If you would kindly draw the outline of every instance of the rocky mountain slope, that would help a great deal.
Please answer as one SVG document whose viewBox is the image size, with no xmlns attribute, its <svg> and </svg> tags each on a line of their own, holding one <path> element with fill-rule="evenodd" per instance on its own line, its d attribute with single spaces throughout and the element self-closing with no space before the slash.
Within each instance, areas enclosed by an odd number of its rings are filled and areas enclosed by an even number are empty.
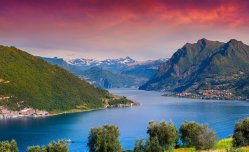
<svg viewBox="0 0 249 152">
<path fill-rule="evenodd" d="M 249 69 L 249 46 L 240 41 L 233 39 L 226 43 L 216 41 L 212 41 L 205 39 L 201 39 L 196 43 L 192 44 L 188 43 L 184 45 L 181 49 L 177 50 L 173 55 L 168 61 L 161 65 L 157 73 L 146 83 L 140 87 L 140 89 L 149 90 L 160 90 L 177 92 L 194 93 L 200 95 L 212 96 L 216 96 L 222 98 L 249 98 L 249 85 L 248 81 Z M 221 93 L 215 94 L 220 91 Z"/>
</svg>

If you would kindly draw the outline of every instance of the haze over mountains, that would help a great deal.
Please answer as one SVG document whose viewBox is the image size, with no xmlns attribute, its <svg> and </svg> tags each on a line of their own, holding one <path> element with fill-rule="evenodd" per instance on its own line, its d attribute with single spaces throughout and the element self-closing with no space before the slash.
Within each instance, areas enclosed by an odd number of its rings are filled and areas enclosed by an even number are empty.
<svg viewBox="0 0 249 152">
<path fill-rule="evenodd" d="M 140 87 L 140 89 L 147 90 L 158 90 L 178 92 L 185 92 L 199 94 L 203 94 L 203 91 L 208 90 L 221 90 L 225 92 L 225 95 L 222 93 L 218 95 L 223 96 L 227 95 L 232 97 L 236 96 L 240 96 L 245 98 L 249 98 L 249 46 L 240 41 L 233 39 L 225 43 L 216 41 L 211 41 L 206 39 L 202 39 L 193 44 L 187 43 L 181 48 L 176 51 L 170 59 L 161 65 L 157 73 L 146 83 Z"/>
<path fill-rule="evenodd" d="M 132 87 L 136 88 L 138 87 L 147 81 L 155 74 L 159 66 L 167 59 L 163 59 L 144 61 L 136 61 L 130 57 L 115 59 L 108 59 L 100 61 L 92 59 L 86 59 L 82 58 L 72 59 L 68 60 L 60 58 L 49 58 L 41 57 L 46 61 L 52 64 L 54 64 L 64 68 L 75 74 L 81 78 L 88 81 L 96 86 L 104 88 L 113 88 Z"/>
<path fill-rule="evenodd" d="M 85 59 L 81 58 L 77 59 L 65 60 L 58 58 L 42 58 L 50 63 L 58 65 L 77 75 L 81 78 L 99 87 L 108 88 L 133 87 L 145 90 L 153 90 L 170 91 L 178 93 L 193 93 L 199 95 L 208 94 L 213 97 L 217 97 L 227 99 L 247 98 L 249 95 L 249 86 L 248 82 L 249 78 L 249 46 L 240 41 L 233 39 L 225 43 L 217 41 L 213 41 L 205 39 L 199 39 L 196 44 L 187 43 L 181 48 L 176 51 L 170 59 L 163 59 L 140 62 L 136 61 L 129 57 L 117 59 L 108 59 L 101 61 L 90 59 Z M 216 89 L 216 94 L 211 91 Z"/>
</svg>

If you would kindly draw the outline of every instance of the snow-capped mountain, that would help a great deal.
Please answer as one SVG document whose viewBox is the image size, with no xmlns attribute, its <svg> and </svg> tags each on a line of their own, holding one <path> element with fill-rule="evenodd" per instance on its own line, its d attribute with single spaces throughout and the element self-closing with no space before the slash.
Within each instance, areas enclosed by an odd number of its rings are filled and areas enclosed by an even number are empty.
<svg viewBox="0 0 249 152">
<path fill-rule="evenodd" d="M 55 64 L 59 66 L 64 68 L 69 71 L 91 83 L 92 81 L 97 86 L 106 87 L 104 84 L 108 83 L 108 87 L 137 87 L 142 84 L 150 78 L 157 72 L 158 68 L 161 64 L 165 62 L 165 59 L 152 60 L 144 61 L 137 61 L 129 57 L 116 59 L 107 59 L 99 61 L 100 60 L 80 58 L 74 59 L 65 59 L 54 57 L 56 58 L 51 58 L 39 57 L 52 64 Z"/>
<path fill-rule="evenodd" d="M 81 66 L 88 65 L 86 66 L 96 65 L 100 62 L 99 61 L 92 59 L 77 58 L 75 59 L 65 59 L 65 60 L 68 64 L 77 66 Z"/>
<path fill-rule="evenodd" d="M 90 66 L 98 66 L 105 65 L 122 64 L 126 64 L 126 65 L 136 62 L 135 60 L 129 57 L 125 57 L 127 58 L 111 59 L 100 60 L 90 59 L 80 58 L 72 59 L 68 59 L 65 61 L 69 64 L 77 66 L 85 66 L 83 65 Z"/>
<path fill-rule="evenodd" d="M 127 58 L 111 59 L 100 60 L 90 59 L 81 58 L 73 59 L 69 59 L 65 61 L 70 65 L 73 65 L 79 67 L 81 67 L 83 69 L 89 69 L 93 67 L 99 67 L 104 69 L 109 70 L 112 72 L 116 73 L 120 73 L 123 69 L 136 62 L 135 60 L 129 57 L 125 57 Z"/>
</svg>

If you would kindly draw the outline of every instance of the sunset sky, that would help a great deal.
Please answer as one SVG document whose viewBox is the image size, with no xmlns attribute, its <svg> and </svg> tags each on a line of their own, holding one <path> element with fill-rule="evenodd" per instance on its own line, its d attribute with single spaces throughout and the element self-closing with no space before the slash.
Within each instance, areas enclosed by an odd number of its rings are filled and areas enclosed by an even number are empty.
<svg viewBox="0 0 249 152">
<path fill-rule="evenodd" d="M 212 40 L 227 41 L 234 38 L 249 44 L 249 1 L 245 0 L 151 0 L 0 0 L 0 44 L 5 45 L 13 45 L 35 55 L 51 57 L 57 56 L 67 58 L 73 58 L 77 57 L 103 59 L 106 58 L 115 58 L 129 56 L 139 60 L 153 59 L 170 57 L 177 49 L 181 47 L 187 42 L 196 42 L 198 39 L 205 38 Z"/>
</svg>

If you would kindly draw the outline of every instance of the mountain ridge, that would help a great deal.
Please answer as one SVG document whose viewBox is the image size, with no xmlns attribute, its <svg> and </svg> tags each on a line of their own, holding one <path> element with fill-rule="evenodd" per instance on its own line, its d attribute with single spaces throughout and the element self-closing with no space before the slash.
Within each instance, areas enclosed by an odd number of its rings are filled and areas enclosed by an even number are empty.
<svg viewBox="0 0 249 152">
<path fill-rule="evenodd" d="M 103 108 L 108 105 L 109 101 L 116 100 L 120 98 L 128 103 L 133 103 L 120 97 L 115 97 L 107 91 L 93 86 L 62 68 L 48 63 L 43 60 L 14 47 L 9 47 L 0 45 L 0 106 L 8 108 L 11 110 L 19 110 L 27 108 L 39 109 L 40 110 L 45 110 L 52 113 L 58 113 L 66 111 L 77 110 L 77 111 Z"/>
<path fill-rule="evenodd" d="M 140 89 L 149 90 L 160 90 L 178 92 L 188 92 L 197 93 L 204 90 L 214 89 L 215 90 L 228 90 L 236 96 L 240 91 L 233 87 L 234 83 L 238 82 L 239 80 L 244 78 L 249 72 L 249 46 L 245 45 L 243 42 L 232 39 L 226 43 L 215 41 L 211 41 L 206 39 L 202 39 L 193 44 L 187 43 L 181 48 L 177 50 L 169 60 L 161 65 L 157 73 L 146 83 L 140 87 Z M 248 96 L 248 94 L 244 94 L 243 96 Z M 239 73 L 245 73 L 243 75 Z"/>
</svg>

